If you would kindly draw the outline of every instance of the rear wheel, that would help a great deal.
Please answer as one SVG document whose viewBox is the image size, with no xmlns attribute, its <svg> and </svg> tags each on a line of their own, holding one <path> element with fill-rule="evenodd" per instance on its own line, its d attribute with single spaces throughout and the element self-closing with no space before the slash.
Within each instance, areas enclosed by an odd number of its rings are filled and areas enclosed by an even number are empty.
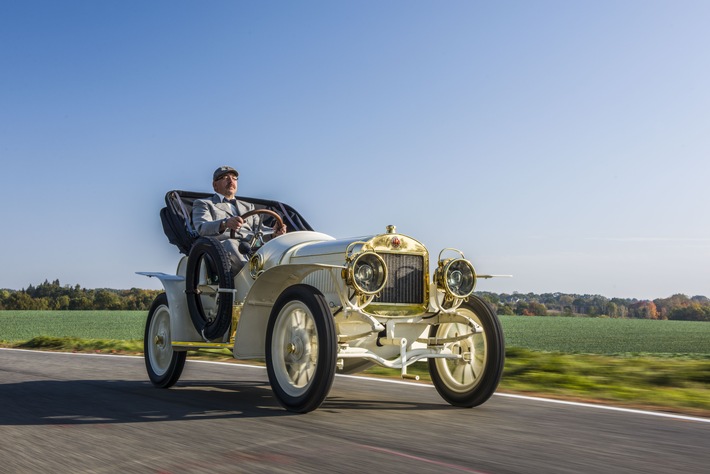
<svg viewBox="0 0 710 474">
<path fill-rule="evenodd" d="M 305 413 L 316 409 L 323 401 L 329 392 L 334 378 L 336 364 L 337 342 L 334 321 L 322 294 L 312 287 L 305 285 L 295 285 L 285 290 L 278 299 L 272 310 L 267 329 L 266 344 L 266 361 L 268 377 L 274 393 L 280 404 L 288 410 L 301 413 Z"/>
<path fill-rule="evenodd" d="M 456 338 L 470 334 L 467 338 L 444 344 L 445 350 L 461 357 L 456 359 L 432 358 L 428 360 L 429 369 L 433 384 L 438 392 L 446 401 L 455 406 L 472 407 L 482 404 L 495 392 L 503 372 L 505 354 L 503 333 L 499 322 L 493 310 L 482 300 L 475 296 L 471 296 L 459 307 L 458 312 L 472 319 L 482 328 L 482 332 L 474 334 L 468 325 L 460 323 L 444 323 L 430 328 L 430 337 L 445 338 Z"/>
<path fill-rule="evenodd" d="M 147 372 L 152 383 L 159 388 L 169 388 L 177 382 L 184 368 L 187 353 L 174 351 L 171 344 L 170 321 L 170 316 L 167 297 L 165 293 L 160 293 L 152 304 L 147 318 L 144 339 L 144 355 Z"/>
</svg>

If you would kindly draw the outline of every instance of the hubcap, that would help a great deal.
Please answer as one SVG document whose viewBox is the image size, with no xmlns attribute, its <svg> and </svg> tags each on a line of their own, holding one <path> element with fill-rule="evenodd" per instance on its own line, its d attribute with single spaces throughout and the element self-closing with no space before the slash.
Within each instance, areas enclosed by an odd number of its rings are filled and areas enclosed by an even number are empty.
<svg viewBox="0 0 710 474">
<path fill-rule="evenodd" d="M 460 357 L 456 359 L 437 359 L 436 364 L 443 382 L 450 389 L 457 392 L 464 392 L 469 390 L 479 383 L 485 361 L 485 346 L 483 334 L 475 334 L 468 338 L 449 345 L 450 352 Z M 465 334 L 468 328 L 456 323 L 442 325 L 440 335 L 442 337 L 456 337 L 460 334 Z"/>
<path fill-rule="evenodd" d="M 292 396 L 299 396 L 306 392 L 316 372 L 318 348 L 318 338 L 313 317 L 308 308 L 298 301 L 294 301 L 287 304 L 281 311 L 275 324 L 272 342 L 273 360 L 275 374 L 282 389 Z"/>
</svg>

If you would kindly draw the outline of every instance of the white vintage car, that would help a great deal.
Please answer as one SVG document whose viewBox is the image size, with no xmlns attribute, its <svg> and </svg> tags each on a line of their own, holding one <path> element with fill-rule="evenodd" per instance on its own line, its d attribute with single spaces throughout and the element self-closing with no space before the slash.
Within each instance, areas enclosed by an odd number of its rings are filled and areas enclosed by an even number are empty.
<svg viewBox="0 0 710 474">
<path fill-rule="evenodd" d="M 432 275 L 429 269 L 429 253 L 423 244 L 388 225 L 382 234 L 340 240 L 313 230 L 298 212 L 281 202 L 239 197 L 254 204 L 265 227 L 279 219 L 287 224 L 289 232 L 265 243 L 260 229 L 242 248 L 251 256 L 248 264 L 237 274 L 232 276 L 226 252 L 215 238 L 198 236 L 192 225 L 190 215 L 194 200 L 211 196 L 203 193 L 172 191 L 166 194 L 166 207 L 161 210 L 161 219 L 168 239 L 183 252 L 175 274 L 138 272 L 161 280 L 165 290 L 153 303 L 147 319 L 144 343 L 146 368 L 152 384 L 163 389 L 176 384 L 182 372 L 188 350 L 228 348 L 237 359 L 264 359 L 274 395 L 286 410 L 304 413 L 318 408 L 329 393 L 335 373 L 356 373 L 376 364 L 401 371 L 402 378 L 419 378 L 406 372 L 413 363 L 426 359 L 433 383 L 440 395 L 453 406 L 470 407 L 480 405 L 494 393 L 504 368 L 504 339 L 499 321 L 490 307 L 473 293 L 477 279 L 493 275 L 478 275 L 460 250 L 442 249 Z"/>
</svg>

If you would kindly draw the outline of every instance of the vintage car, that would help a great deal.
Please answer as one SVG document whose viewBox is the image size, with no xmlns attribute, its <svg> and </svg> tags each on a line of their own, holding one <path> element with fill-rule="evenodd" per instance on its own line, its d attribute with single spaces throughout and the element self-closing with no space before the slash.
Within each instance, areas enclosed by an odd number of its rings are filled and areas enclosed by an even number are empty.
<svg viewBox="0 0 710 474">
<path fill-rule="evenodd" d="M 397 231 L 394 226 L 384 226 L 383 233 L 354 238 L 337 239 L 313 230 L 303 217 L 290 206 L 276 201 L 238 197 L 253 204 L 261 222 L 252 239 L 239 245 L 250 259 L 238 274 L 232 276 L 229 258 L 217 238 L 199 236 L 190 221 L 193 202 L 210 194 L 170 190 L 160 214 L 166 236 L 182 253 L 175 275 L 156 272 L 137 272 L 160 280 L 165 289 L 152 304 L 147 319 L 144 342 L 145 363 L 150 380 L 156 387 L 167 388 L 177 383 L 185 363 L 187 351 L 215 348 L 228 348 L 236 359 L 265 359 L 268 378 L 277 401 L 289 411 L 304 413 L 318 408 L 328 395 L 336 373 L 357 373 L 375 364 L 399 370 L 403 378 L 419 379 L 406 371 L 414 362 L 426 360 L 434 386 L 443 399 L 454 406 L 471 407 L 482 404 L 494 393 L 504 368 L 504 339 L 499 321 L 491 307 L 473 293 L 477 280 L 494 275 L 477 275 L 473 266 L 458 249 L 445 248 L 439 253 L 438 264 L 430 275 L 428 249 L 418 241 Z M 289 232 L 264 243 L 264 229 L 273 226 L 275 219 L 286 223 Z"/>
</svg>

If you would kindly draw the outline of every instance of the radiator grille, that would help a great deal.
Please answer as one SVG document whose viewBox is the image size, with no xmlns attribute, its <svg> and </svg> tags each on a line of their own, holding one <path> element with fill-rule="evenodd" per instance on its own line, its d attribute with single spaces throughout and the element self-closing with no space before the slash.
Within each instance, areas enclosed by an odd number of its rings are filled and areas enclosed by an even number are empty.
<svg viewBox="0 0 710 474">
<path fill-rule="evenodd" d="M 424 258 L 420 255 L 380 253 L 379 255 L 383 258 L 387 266 L 388 272 L 388 276 L 386 284 L 379 297 L 373 302 L 380 303 L 422 304 L 424 299 Z"/>
</svg>

